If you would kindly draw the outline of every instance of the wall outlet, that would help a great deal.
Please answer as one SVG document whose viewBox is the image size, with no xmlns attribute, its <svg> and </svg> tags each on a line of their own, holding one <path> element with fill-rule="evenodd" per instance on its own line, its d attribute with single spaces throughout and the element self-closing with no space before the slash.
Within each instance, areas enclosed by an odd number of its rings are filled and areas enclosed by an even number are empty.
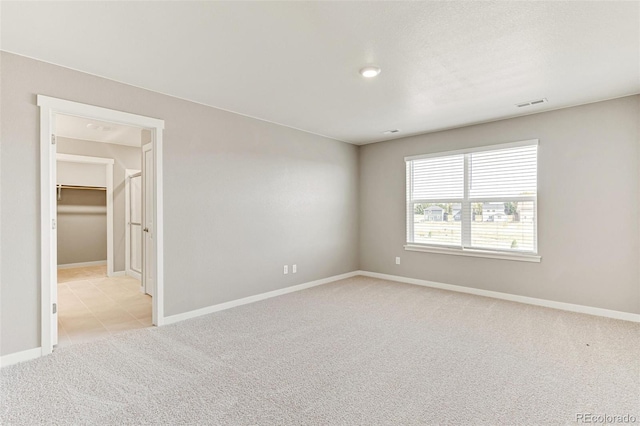
<svg viewBox="0 0 640 426">
<path fill-rule="evenodd" d="M 297 273 L 297 265 L 295 264 L 293 265 L 292 266 L 292 272 L 293 274 Z"/>
<path fill-rule="evenodd" d="M 288 265 L 284 265 L 283 272 L 284 274 L 288 274 Z"/>
<path fill-rule="evenodd" d="M 396 257 L 395 260 L 396 265 L 400 265 L 401 261 L 400 262 L 400 257 Z"/>
</svg>

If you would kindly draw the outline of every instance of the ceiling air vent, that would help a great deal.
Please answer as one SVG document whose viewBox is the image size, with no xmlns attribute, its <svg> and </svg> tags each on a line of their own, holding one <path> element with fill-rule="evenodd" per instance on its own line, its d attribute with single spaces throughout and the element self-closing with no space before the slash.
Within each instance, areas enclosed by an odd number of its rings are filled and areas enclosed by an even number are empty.
<svg viewBox="0 0 640 426">
<path fill-rule="evenodd" d="M 391 129 L 393 130 L 388 130 L 383 132 L 383 134 L 395 134 L 400 132 L 400 130 L 398 129 Z"/>
<path fill-rule="evenodd" d="M 543 99 L 539 99 L 521 103 L 515 105 L 518 107 L 524 107 L 541 104 L 546 103 L 548 102 L 546 98 L 541 98 Z"/>
</svg>

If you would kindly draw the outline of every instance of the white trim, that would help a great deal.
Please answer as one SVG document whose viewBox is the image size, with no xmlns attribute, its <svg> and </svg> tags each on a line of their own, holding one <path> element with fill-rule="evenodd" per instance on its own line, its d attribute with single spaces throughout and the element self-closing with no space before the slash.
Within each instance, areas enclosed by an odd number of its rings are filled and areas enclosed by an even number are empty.
<svg viewBox="0 0 640 426">
<path fill-rule="evenodd" d="M 538 220 L 539 222 L 538 213 L 538 198 L 539 188 L 540 164 L 540 145 L 538 145 L 536 151 L 536 196 L 533 202 L 534 216 L 533 226 L 534 244 L 533 248 L 536 254 L 539 249 L 538 232 Z"/>
<path fill-rule="evenodd" d="M 536 146 L 540 143 L 538 139 L 530 139 L 532 140 L 527 140 L 484 146 L 463 149 L 450 151 L 436 152 L 425 154 L 409 156 L 404 157 L 405 162 L 421 159 L 453 155 L 460 155 L 464 154 L 495 150 L 507 149 L 526 146 Z"/>
<path fill-rule="evenodd" d="M 470 181 L 471 163 L 468 155 L 465 155 L 463 159 L 463 198 L 460 203 L 461 208 L 459 214 L 460 214 L 461 234 L 461 244 L 463 248 L 471 245 L 472 235 L 472 216 L 473 218 L 471 203 L 472 203 L 469 198 L 470 188 Z M 415 235 L 411 234 L 411 241 L 415 241 Z M 412 211 L 415 211 L 415 200 L 412 206 Z M 412 223 L 415 219 L 415 214 L 411 218 Z"/>
<path fill-rule="evenodd" d="M 164 318 L 166 324 L 170 324 L 197 317 L 247 304 L 290 293 L 333 282 L 336 281 L 349 278 L 360 275 L 360 271 L 355 271 L 346 273 L 289 287 L 239 299 L 179 314 L 169 316 Z"/>
<path fill-rule="evenodd" d="M 141 274 L 136 273 L 135 271 L 129 270 L 130 271 L 125 271 L 125 275 L 135 279 L 141 282 L 142 282 L 142 279 Z M 144 292 L 144 290 L 142 286 L 140 286 L 140 290 L 143 294 Z"/>
<path fill-rule="evenodd" d="M 107 165 L 110 164 L 114 165 L 114 159 L 109 158 L 86 156 L 72 154 L 56 153 L 56 160 L 59 161 L 78 163 L 82 163 L 103 164 Z"/>
<path fill-rule="evenodd" d="M 152 301 L 155 325 L 161 325 L 163 321 L 163 292 L 164 288 L 163 265 L 163 252 L 162 157 L 164 120 L 157 119 L 41 95 L 37 95 L 37 104 L 40 108 L 40 212 L 41 290 L 40 294 L 41 338 L 42 355 L 46 355 L 52 352 L 57 335 L 57 324 L 52 313 L 52 303 L 56 300 L 57 282 L 57 262 L 56 231 L 52 229 L 56 213 L 55 182 L 56 150 L 50 139 L 55 133 L 55 114 L 63 114 L 144 128 L 151 130 L 155 156 L 154 168 L 156 175 L 155 185 L 156 245 L 157 256 L 156 269 L 156 294 Z"/>
<path fill-rule="evenodd" d="M 164 120 L 157 119 L 105 108 L 41 95 L 37 95 L 37 106 L 48 109 L 60 113 L 86 118 L 107 117 L 109 122 L 125 125 L 148 128 L 157 128 L 164 129 Z"/>
<path fill-rule="evenodd" d="M 509 301 L 596 316 L 640 323 L 640 314 L 631 313 L 535 298 L 511 294 L 442 283 L 387 274 L 359 270 L 347 273 L 260 294 L 191 311 L 163 318 L 165 325 L 174 323 L 243 305 L 329 283 L 357 276 L 362 276 L 428 287 Z M 0 356 L 0 366 L 2 367 L 44 356 L 52 351 L 46 352 L 43 347 Z"/>
<path fill-rule="evenodd" d="M 55 129 L 55 121 L 53 117 L 53 111 L 49 108 L 40 108 L 40 115 L 40 248 L 41 252 L 40 261 L 41 289 L 40 307 L 41 325 L 41 349 L 42 355 L 46 355 L 52 352 L 55 338 L 57 334 L 57 324 L 52 313 L 52 305 L 57 296 L 57 262 L 56 231 L 52 226 L 56 214 L 55 210 L 57 203 L 55 195 L 56 172 L 55 147 L 51 145 L 51 139 Z"/>
<path fill-rule="evenodd" d="M 412 201 L 412 195 L 414 191 L 413 166 L 413 162 L 405 162 L 405 169 L 406 177 L 405 182 L 406 186 L 405 191 L 405 218 L 406 228 L 405 241 L 409 241 L 414 239 L 414 230 L 415 222 L 414 211 L 414 204 Z"/>
<path fill-rule="evenodd" d="M 77 268 L 95 266 L 107 265 L 107 260 L 102 260 L 100 261 L 94 261 L 75 263 L 66 264 L 62 264 L 57 266 L 57 269 L 66 269 Z"/>
<path fill-rule="evenodd" d="M 527 304 L 561 310 L 615 319 L 640 323 L 640 314 L 612 310 L 549 300 L 511 294 L 456 285 L 446 284 L 430 281 L 367 271 L 358 271 L 358 275 L 387 280 L 458 292 Z"/>
<path fill-rule="evenodd" d="M 541 263 L 541 255 L 515 252 L 502 252 L 498 251 L 469 249 L 467 248 L 438 247 L 414 244 L 409 243 L 403 246 L 406 251 L 411 251 L 432 253 L 441 254 L 487 258 L 495 259 L 519 261 Z"/>
<path fill-rule="evenodd" d="M 115 277 L 123 277 L 127 275 L 125 271 L 114 271 L 112 275 L 110 276 Z"/>
<path fill-rule="evenodd" d="M 114 238 L 113 234 L 114 224 L 114 217 L 113 208 L 114 204 L 113 193 L 113 175 L 114 159 L 109 158 L 86 156 L 72 154 L 56 153 L 56 162 L 65 162 L 89 164 L 101 164 L 105 166 L 106 199 L 107 245 L 107 276 L 110 277 L 114 276 Z"/>
<path fill-rule="evenodd" d="M 38 358 L 43 355 L 41 347 L 36 348 L 4 355 L 0 359 L 0 368 L 6 367 L 12 365 L 23 362 Z"/>
<path fill-rule="evenodd" d="M 114 205 L 113 193 L 114 195 L 113 186 L 113 163 L 109 164 L 106 164 L 106 177 L 107 189 L 106 193 L 107 205 L 107 277 L 113 276 L 114 270 L 114 259 L 115 255 L 114 250 L 114 213 L 113 209 Z"/>
<path fill-rule="evenodd" d="M 142 282 L 142 275 L 132 270 L 128 270 L 130 271 L 125 271 L 125 275 L 135 279 L 141 282 Z M 142 286 L 140 286 L 141 288 L 141 292 L 145 293 L 144 292 L 142 288 Z"/>
<path fill-rule="evenodd" d="M 163 132 L 161 126 L 152 130 L 152 143 L 154 143 L 154 186 L 155 190 L 154 197 L 155 232 L 156 242 L 155 247 L 156 251 L 155 262 L 156 273 L 155 277 L 156 281 L 156 288 L 153 297 L 154 302 L 152 307 L 155 312 L 152 311 L 152 318 L 155 313 L 155 325 L 160 326 L 164 324 L 164 229 L 163 224 L 164 220 L 163 199 Z"/>
</svg>

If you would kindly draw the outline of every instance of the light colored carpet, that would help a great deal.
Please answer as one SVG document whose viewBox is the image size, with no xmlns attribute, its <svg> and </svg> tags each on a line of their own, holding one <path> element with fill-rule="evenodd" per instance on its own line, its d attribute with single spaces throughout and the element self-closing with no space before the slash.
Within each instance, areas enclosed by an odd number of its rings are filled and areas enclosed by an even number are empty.
<svg viewBox="0 0 640 426">
<path fill-rule="evenodd" d="M 2 425 L 25 424 L 162 424 L 171 425 L 196 424 L 363 424 L 574 424 L 576 413 L 634 414 L 640 420 L 640 325 L 369 278 L 357 277 L 163 327 L 131 331 L 104 340 L 62 348 L 52 355 L 1 370 Z"/>
</svg>

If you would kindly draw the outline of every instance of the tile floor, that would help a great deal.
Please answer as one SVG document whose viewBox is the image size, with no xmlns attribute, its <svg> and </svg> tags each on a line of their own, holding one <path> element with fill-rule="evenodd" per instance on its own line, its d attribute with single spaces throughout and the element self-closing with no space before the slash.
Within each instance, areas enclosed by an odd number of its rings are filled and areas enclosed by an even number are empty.
<svg viewBox="0 0 640 426">
<path fill-rule="evenodd" d="M 140 292 L 140 281 L 130 277 L 106 278 L 106 266 L 94 266 L 88 267 L 58 270 L 58 322 L 59 330 L 58 347 L 97 339 L 122 331 L 152 326 L 151 313 L 151 297 Z"/>
</svg>

